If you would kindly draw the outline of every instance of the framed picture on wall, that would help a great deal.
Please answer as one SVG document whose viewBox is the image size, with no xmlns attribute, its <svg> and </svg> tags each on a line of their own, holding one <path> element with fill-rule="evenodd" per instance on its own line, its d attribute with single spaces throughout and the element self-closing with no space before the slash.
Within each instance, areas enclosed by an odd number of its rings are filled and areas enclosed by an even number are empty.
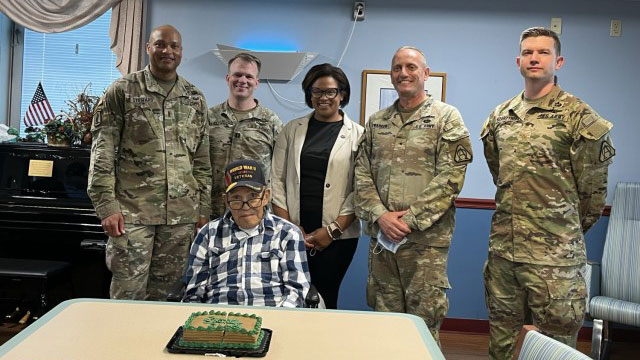
<svg viewBox="0 0 640 360">
<path fill-rule="evenodd" d="M 396 92 L 391 82 L 390 71 L 384 70 L 363 70 L 362 75 L 362 96 L 361 103 L 360 122 L 363 126 L 371 115 L 377 111 L 391 105 L 398 97 Z M 425 91 L 436 99 L 445 102 L 446 88 L 446 73 L 431 72 L 425 84 Z"/>
</svg>

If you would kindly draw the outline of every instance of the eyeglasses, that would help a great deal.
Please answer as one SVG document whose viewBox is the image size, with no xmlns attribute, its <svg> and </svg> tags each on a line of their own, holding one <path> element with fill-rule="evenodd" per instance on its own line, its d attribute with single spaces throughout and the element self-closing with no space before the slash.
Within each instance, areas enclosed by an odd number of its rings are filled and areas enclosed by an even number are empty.
<svg viewBox="0 0 640 360">
<path fill-rule="evenodd" d="M 243 208 L 246 203 L 250 208 L 259 208 L 262 203 L 262 201 L 264 197 L 264 192 L 263 192 L 260 197 L 250 199 L 245 201 L 243 200 L 227 200 L 230 209 L 235 210 L 239 210 Z"/>
<path fill-rule="evenodd" d="M 324 90 L 323 90 L 319 88 L 312 88 L 311 91 L 311 96 L 315 98 L 321 98 L 325 94 L 328 99 L 332 99 L 335 98 L 338 94 L 340 90 L 337 88 L 331 88 Z"/>
</svg>

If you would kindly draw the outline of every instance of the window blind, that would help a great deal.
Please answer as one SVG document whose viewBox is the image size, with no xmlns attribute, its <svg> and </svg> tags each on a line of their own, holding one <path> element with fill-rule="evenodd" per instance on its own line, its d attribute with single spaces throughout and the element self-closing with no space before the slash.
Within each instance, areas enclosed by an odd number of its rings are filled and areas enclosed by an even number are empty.
<svg viewBox="0 0 640 360">
<path fill-rule="evenodd" d="M 24 43 L 21 111 L 20 134 L 24 135 L 25 125 L 23 119 L 40 81 L 53 110 L 57 114 L 62 110 L 68 111 L 65 101 L 73 99 L 90 83 L 90 90 L 92 95 L 101 96 L 106 88 L 121 75 L 115 65 L 116 58 L 110 49 L 110 42 L 109 31 L 111 15 L 111 9 L 94 21 L 75 30 L 62 33 L 44 34 L 25 29 Z"/>
</svg>

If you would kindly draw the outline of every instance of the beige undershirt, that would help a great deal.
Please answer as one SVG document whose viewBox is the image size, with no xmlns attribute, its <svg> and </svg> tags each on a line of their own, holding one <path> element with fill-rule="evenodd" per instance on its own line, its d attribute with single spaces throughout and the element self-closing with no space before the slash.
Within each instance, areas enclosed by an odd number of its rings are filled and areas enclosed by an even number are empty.
<svg viewBox="0 0 640 360">
<path fill-rule="evenodd" d="M 159 79 L 154 77 L 154 78 L 159 85 L 164 89 L 167 95 L 168 95 L 171 90 L 177 81 L 177 78 L 172 80 L 165 80 Z"/>
<path fill-rule="evenodd" d="M 230 105 L 229 107 L 237 120 L 242 120 L 246 118 L 247 118 L 247 114 L 254 110 L 257 106 L 256 104 L 256 107 L 254 107 L 248 110 L 240 110 L 233 108 Z"/>
<path fill-rule="evenodd" d="M 539 107 L 537 108 L 543 107 L 543 104 L 547 103 L 550 97 L 551 93 L 550 91 L 549 93 L 542 97 L 537 99 L 528 99 L 522 95 L 523 99 L 523 104 L 526 110 L 525 113 L 528 113 L 532 108 Z"/>
<path fill-rule="evenodd" d="M 403 123 L 407 121 L 409 119 L 425 104 L 428 99 L 425 99 L 425 100 L 416 106 L 410 109 L 403 109 L 398 102 L 397 109 L 401 116 L 402 121 Z"/>
</svg>

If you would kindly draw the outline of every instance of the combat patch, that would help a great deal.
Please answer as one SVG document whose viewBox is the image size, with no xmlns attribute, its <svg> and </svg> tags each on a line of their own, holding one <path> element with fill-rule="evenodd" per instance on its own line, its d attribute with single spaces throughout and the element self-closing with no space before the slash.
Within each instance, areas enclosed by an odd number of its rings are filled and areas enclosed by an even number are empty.
<svg viewBox="0 0 640 360">
<path fill-rule="evenodd" d="M 93 119 L 93 128 L 98 128 L 101 126 L 102 122 L 102 109 L 98 109 L 100 110 L 97 110 L 95 115 Z"/>
<path fill-rule="evenodd" d="M 608 141 L 602 141 L 601 146 L 599 158 L 601 162 L 605 162 L 612 158 L 615 154 L 615 150 Z"/>
</svg>

